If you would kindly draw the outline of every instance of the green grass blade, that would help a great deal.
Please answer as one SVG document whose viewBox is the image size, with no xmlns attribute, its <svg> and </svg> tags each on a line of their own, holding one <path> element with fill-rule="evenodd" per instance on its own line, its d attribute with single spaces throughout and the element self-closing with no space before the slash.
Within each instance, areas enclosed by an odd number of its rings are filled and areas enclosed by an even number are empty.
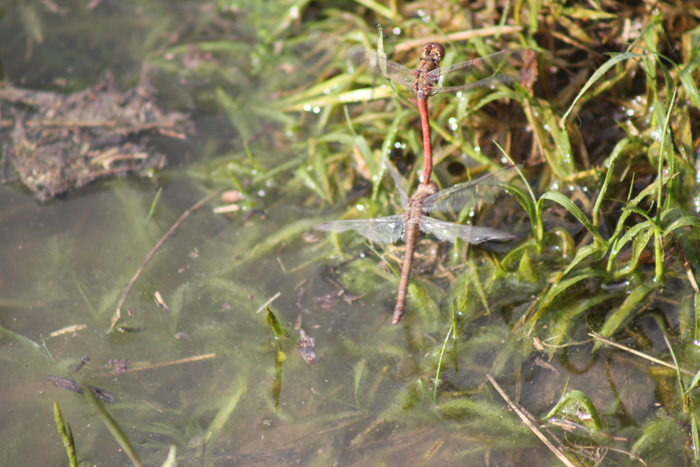
<svg viewBox="0 0 700 467">
<path fill-rule="evenodd" d="M 325 96 L 321 96 L 313 100 L 300 104 L 302 108 L 295 107 L 288 110 L 303 110 L 309 107 L 322 107 L 352 103 L 359 103 L 366 102 L 388 98 L 394 96 L 393 91 L 389 88 L 379 88 L 369 87 Z"/>
<path fill-rule="evenodd" d="M 288 334 L 274 314 L 268 306 L 264 307 L 266 308 L 265 322 L 270 326 L 273 331 L 274 335 L 278 338 L 284 337 Z"/>
<path fill-rule="evenodd" d="M 148 222 L 152 216 L 154 212 L 161 195 L 163 190 L 163 186 L 159 187 L 157 192 L 152 202 L 147 215 L 144 222 Z"/>
<path fill-rule="evenodd" d="M 699 218 L 689 214 L 687 214 L 677 219 L 667 227 L 663 231 L 663 236 L 666 236 L 675 230 L 681 227 L 688 226 L 700 228 L 700 220 Z"/>
<path fill-rule="evenodd" d="M 368 8 L 373 11 L 377 14 L 384 17 L 388 20 L 392 22 L 401 22 L 401 16 L 395 11 L 374 0 L 354 0 L 358 3 Z M 390 5 L 396 5 L 393 2 L 389 2 Z"/>
<path fill-rule="evenodd" d="M 230 394 L 224 401 L 224 403 L 218 411 L 206 432 L 205 437 L 205 444 L 210 445 L 214 442 L 221 433 L 223 428 L 228 421 L 241 399 L 247 390 L 247 380 L 246 375 L 241 372 L 238 377 Z"/>
<path fill-rule="evenodd" d="M 617 310 L 614 311 L 609 315 L 601 328 L 598 332 L 601 336 L 608 338 L 612 336 L 617 330 L 621 328 L 624 323 L 631 319 L 635 312 L 637 312 L 642 303 L 648 296 L 652 292 L 658 287 L 657 283 L 643 284 L 634 289 L 627 297 Z M 594 351 L 598 349 L 603 342 L 597 341 L 594 346 Z"/>
<path fill-rule="evenodd" d="M 602 429 L 603 425 L 594 404 L 586 394 L 578 390 L 572 390 L 564 395 L 550 412 L 541 419 L 545 420 L 552 417 L 570 401 L 583 406 L 590 415 L 596 430 Z"/>
<path fill-rule="evenodd" d="M 683 384 L 681 372 L 679 364 L 668 337 L 664 333 L 664 339 L 673 361 L 677 378 L 677 382 L 679 386 L 680 394 L 684 395 L 688 393 L 687 392 Z M 687 401 L 687 397 L 681 397 L 681 401 L 684 413 L 688 412 Z"/>
<path fill-rule="evenodd" d="M 437 393 L 440 381 L 439 377 L 442 366 L 443 359 L 450 336 L 454 328 L 454 321 L 453 324 L 449 329 L 445 337 L 439 356 L 436 372 L 434 384 L 433 397 L 433 402 L 437 403 Z"/>
<path fill-rule="evenodd" d="M 97 311 L 92 305 L 85 292 L 81 284 L 77 279 L 73 274 L 73 280 L 80 295 L 95 319 L 99 319 L 99 315 Z"/>
<path fill-rule="evenodd" d="M 561 119 L 561 128 L 563 129 L 568 116 L 572 111 L 578 101 L 594 83 L 604 76 L 606 72 L 616 65 L 618 63 L 625 60 L 641 57 L 640 54 L 628 52 L 614 55 L 595 72 L 583 87 Z"/>
<path fill-rule="evenodd" d="M 663 416 L 647 424 L 644 428 L 642 434 L 632 447 L 631 451 L 634 455 L 641 456 L 650 455 L 657 450 L 669 450 L 672 452 L 681 448 L 686 436 L 683 428 L 672 417 Z M 658 464 L 663 466 L 663 463 Z"/>
<path fill-rule="evenodd" d="M 634 239 L 638 239 L 640 232 L 644 231 L 648 232 L 652 230 L 652 222 L 647 220 L 634 225 L 621 237 L 615 240 L 615 241 L 611 246 L 609 261 L 611 262 L 615 260 L 617 256 L 623 249 L 630 242 Z M 633 212 L 630 210 L 625 210 L 622 214 Z"/>
<path fill-rule="evenodd" d="M 376 202 L 379 194 L 379 189 L 383 180 L 384 173 L 386 169 L 386 163 L 397 139 L 400 126 L 404 123 L 410 112 L 406 111 L 402 111 L 397 114 L 387 132 L 383 143 L 382 144 L 382 157 L 378 173 L 373 182 L 372 202 Z"/>
<path fill-rule="evenodd" d="M 624 138 L 618 142 L 613 150 L 611 155 L 607 162 L 608 166 L 603 184 L 597 198 L 592 211 L 592 223 L 597 229 L 599 225 L 598 217 L 600 209 L 610 182 L 614 169 L 616 159 L 629 144 L 629 138 Z"/>
<path fill-rule="evenodd" d="M 623 245 L 631 239 L 632 241 L 632 250 L 630 256 L 625 265 L 612 271 L 614 279 L 625 276 L 637 269 L 641 261 L 641 256 L 650 241 L 655 234 L 655 229 L 651 221 L 645 221 L 632 227 L 615 246 L 611 251 L 610 256 L 611 261 L 617 257 Z"/>
<path fill-rule="evenodd" d="M 135 452 L 129 443 L 128 439 L 112 416 L 102 403 L 97 400 L 92 391 L 88 389 L 86 385 L 81 380 L 81 384 L 87 389 L 83 392 L 90 404 L 95 410 L 98 416 L 103 422 L 129 459 L 133 465 L 139 467 L 142 465 Z"/>
<path fill-rule="evenodd" d="M 366 359 L 361 359 L 363 360 L 358 361 L 354 368 L 354 396 L 356 407 L 360 408 L 361 406 L 359 396 L 361 383 L 363 379 L 366 365 Z"/>
<path fill-rule="evenodd" d="M 538 304 L 537 310 L 528 321 L 530 321 L 531 325 L 530 332 L 532 331 L 549 306 L 556 297 L 571 287 L 591 277 L 598 275 L 599 273 L 593 270 L 585 270 L 574 276 L 561 281 L 557 283 L 547 291 L 545 295 Z"/>
<path fill-rule="evenodd" d="M 9 336 L 15 339 L 26 347 L 32 350 L 37 351 L 42 355 L 48 358 L 53 361 L 52 357 L 49 353 L 47 348 L 35 342 L 30 339 L 15 332 L 0 326 L 0 331 Z"/>
<path fill-rule="evenodd" d="M 54 411 L 54 416 L 57 427 L 64 444 L 71 467 L 78 467 L 74 438 L 70 427 L 64 420 L 58 404 L 55 400 L 53 405 Z"/>
<path fill-rule="evenodd" d="M 290 223 L 279 229 L 265 238 L 261 241 L 255 244 L 247 259 L 253 259 L 264 255 L 279 245 L 294 238 L 311 229 L 316 224 L 322 220 L 316 219 L 302 219 L 298 221 Z"/>
<path fill-rule="evenodd" d="M 527 214 L 530 220 L 532 228 L 533 237 L 541 239 L 542 235 L 539 235 L 542 229 L 537 226 L 541 226 L 541 220 L 537 212 L 536 200 L 531 196 L 532 192 L 529 186 L 530 196 L 524 191 L 517 187 L 511 185 L 506 189 L 507 193 L 514 198 Z"/>
<path fill-rule="evenodd" d="M 655 197 L 658 184 L 652 183 L 643 189 L 635 198 L 628 202 L 622 214 L 618 220 L 615 231 L 611 237 L 610 242 L 613 246 L 613 253 L 611 253 L 608 264 L 608 270 L 611 269 L 614 257 L 621 248 L 622 247 L 616 244 L 620 242 L 616 240 L 626 227 L 626 222 L 630 215 L 634 213 L 633 208 L 635 208 L 648 198 L 652 198 Z M 664 175 L 663 186 L 679 174 L 676 173 L 672 174 Z M 630 190 L 632 187 L 630 184 Z M 636 226 L 631 227 L 635 228 Z"/>
<path fill-rule="evenodd" d="M 42 44 L 44 40 L 44 35 L 41 17 L 37 12 L 34 4 L 19 3 L 18 9 L 24 29 L 28 36 L 29 36 L 39 44 Z"/>
<path fill-rule="evenodd" d="M 606 250 L 594 244 L 586 245 L 577 249 L 576 254 L 574 258 L 569 265 L 564 271 L 561 275 L 565 276 L 570 272 L 584 260 L 589 257 L 598 255 L 602 255 Z M 599 259 L 598 257 L 593 259 Z"/>
<path fill-rule="evenodd" d="M 429 283 L 416 278 L 409 283 L 408 291 L 409 301 L 412 305 L 411 308 L 419 313 L 421 319 L 425 326 L 431 326 L 438 322 L 440 318 L 440 311 L 437 303 L 432 298 L 426 287 Z"/>
<path fill-rule="evenodd" d="M 566 209 L 593 235 L 595 243 L 600 246 L 607 246 L 607 242 L 602 237 L 598 231 L 587 217 L 573 201 L 562 194 L 554 191 L 550 191 L 541 196 L 538 202 L 538 211 L 542 211 L 541 205 L 546 199 L 557 203 Z"/>
<path fill-rule="evenodd" d="M 576 323 L 575 319 L 584 313 L 588 312 L 600 304 L 616 296 L 613 294 L 601 294 L 597 296 L 586 298 L 575 303 L 558 308 L 552 320 L 552 324 L 549 326 L 552 337 L 548 342 L 551 346 L 549 349 L 550 358 L 558 350 L 557 346 L 565 339 L 570 338 L 567 334 L 568 330 Z"/>
<path fill-rule="evenodd" d="M 700 96 L 698 92 L 697 84 L 695 80 L 692 75 L 693 71 L 697 68 L 697 63 L 688 66 L 680 73 L 679 78 L 684 90 L 690 101 L 696 108 L 700 110 Z M 698 53 L 696 47 L 695 53 Z"/>
</svg>

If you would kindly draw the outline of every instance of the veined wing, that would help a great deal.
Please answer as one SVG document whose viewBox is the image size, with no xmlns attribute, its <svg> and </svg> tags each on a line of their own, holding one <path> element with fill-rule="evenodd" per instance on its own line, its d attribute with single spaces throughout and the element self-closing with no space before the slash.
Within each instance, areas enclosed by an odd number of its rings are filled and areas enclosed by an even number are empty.
<svg viewBox="0 0 700 467">
<path fill-rule="evenodd" d="M 490 88 L 500 84 L 508 85 L 517 82 L 525 83 L 531 81 L 534 76 L 534 72 L 531 70 L 524 70 L 516 74 L 500 74 L 462 85 L 456 86 L 451 86 L 433 87 L 431 90 L 431 95 L 434 95 L 440 92 L 457 92 L 477 88 Z"/>
<path fill-rule="evenodd" d="M 413 91 L 413 84 L 415 77 L 414 72 L 410 69 L 400 64 L 387 59 L 385 55 L 380 54 L 375 51 L 368 51 L 362 47 L 357 46 L 351 48 L 348 52 L 348 56 L 354 65 L 359 66 L 366 64 L 370 70 L 374 71 L 399 84 Z"/>
<path fill-rule="evenodd" d="M 408 200 L 409 198 L 405 190 L 402 186 L 402 181 L 401 183 L 400 177 L 397 171 L 391 165 L 387 165 L 387 169 L 389 172 L 393 180 L 400 195 L 400 199 L 402 208 L 406 209 L 408 204 Z"/>
<path fill-rule="evenodd" d="M 433 94 L 446 91 L 451 92 L 461 91 L 473 88 L 491 87 L 500 84 L 508 84 L 519 82 L 528 87 L 535 76 L 535 70 L 531 63 L 535 58 L 534 51 L 527 49 L 511 49 L 495 53 L 484 57 L 455 64 L 434 70 L 427 75 L 433 80 L 440 79 L 437 85 L 433 87 Z M 462 84 L 452 86 L 442 86 L 445 84 L 458 82 Z M 472 82 L 465 83 L 468 80 Z"/>
<path fill-rule="evenodd" d="M 511 170 L 516 166 L 509 166 L 495 172 L 483 176 L 470 182 L 458 184 L 438 192 L 425 198 L 422 208 L 424 212 L 453 210 L 458 211 L 462 209 L 465 205 L 479 201 L 490 203 L 504 190 L 506 186 L 504 180 L 512 174 Z"/>
<path fill-rule="evenodd" d="M 458 237 L 467 243 L 476 244 L 488 241 L 507 241 L 515 238 L 515 236 L 500 230 L 490 228 L 467 225 L 462 225 L 440 220 L 426 216 L 424 216 L 420 227 L 421 231 L 433 235 L 441 241 L 455 242 Z"/>
<path fill-rule="evenodd" d="M 334 232 L 342 232 L 350 230 L 354 230 L 366 237 L 373 242 L 385 244 L 388 243 L 394 243 L 400 240 L 404 240 L 406 227 L 402 215 L 394 215 L 392 216 L 361 220 L 341 220 L 324 222 L 314 226 L 315 230 Z"/>
</svg>

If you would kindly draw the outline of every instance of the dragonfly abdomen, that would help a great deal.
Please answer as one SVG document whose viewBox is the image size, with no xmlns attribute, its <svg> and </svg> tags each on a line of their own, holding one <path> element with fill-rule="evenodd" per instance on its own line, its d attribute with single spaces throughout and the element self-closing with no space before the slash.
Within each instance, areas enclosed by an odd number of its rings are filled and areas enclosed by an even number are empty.
<svg viewBox="0 0 700 467">
<path fill-rule="evenodd" d="M 406 245 L 400 280 L 399 288 L 397 296 L 397 300 L 392 317 L 392 324 L 397 324 L 402 317 L 404 312 L 408 286 L 409 282 L 415 248 L 420 230 L 420 224 L 421 220 L 420 216 L 416 217 L 410 217 L 407 221 L 405 236 L 406 234 Z"/>
</svg>

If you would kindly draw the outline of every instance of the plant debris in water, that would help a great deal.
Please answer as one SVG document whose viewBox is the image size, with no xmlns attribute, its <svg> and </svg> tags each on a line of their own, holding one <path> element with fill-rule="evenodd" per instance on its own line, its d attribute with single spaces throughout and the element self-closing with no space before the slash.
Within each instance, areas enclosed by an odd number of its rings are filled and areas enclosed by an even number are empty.
<svg viewBox="0 0 700 467">
<path fill-rule="evenodd" d="M 109 361 L 110 367 L 111 365 L 113 369 L 115 374 L 119 374 L 123 373 L 127 370 L 128 366 L 131 362 L 130 360 L 124 359 L 110 359 Z"/>
<path fill-rule="evenodd" d="M 307 335 L 307 334 L 302 328 L 298 331 L 300 336 L 298 348 L 300 354 L 306 363 L 310 365 L 314 365 L 318 363 L 320 359 L 315 350 L 315 339 Z"/>
<path fill-rule="evenodd" d="M 91 88 L 65 96 L 58 93 L 17 88 L 7 84 L 0 86 L 0 101 L 10 108 L 15 122 L 0 126 L 0 138 L 10 134 L 12 147 L 4 151 L 21 182 L 29 188 L 40 201 L 46 201 L 80 188 L 100 178 L 125 175 L 133 173 L 146 174 L 153 170 L 162 169 L 166 164 L 166 156 L 149 148 L 147 135 L 159 134 L 184 139 L 188 118 L 183 114 L 175 112 L 164 112 L 157 105 L 152 95 L 144 85 L 123 92 L 114 89 L 112 77 L 108 76 Z M 8 180 L 12 176 L 3 172 L 3 180 Z"/>
<path fill-rule="evenodd" d="M 74 373 L 78 373 L 90 360 L 90 357 L 86 355 L 80 358 L 73 371 Z"/>
<path fill-rule="evenodd" d="M 78 383 L 76 381 L 61 377 L 51 375 L 47 375 L 45 379 L 51 382 L 55 386 L 63 389 L 81 394 L 84 394 L 83 387 Z M 103 389 L 95 387 L 96 386 L 87 385 L 96 397 L 105 402 L 109 403 L 114 402 L 115 398 L 113 394 Z"/>
</svg>

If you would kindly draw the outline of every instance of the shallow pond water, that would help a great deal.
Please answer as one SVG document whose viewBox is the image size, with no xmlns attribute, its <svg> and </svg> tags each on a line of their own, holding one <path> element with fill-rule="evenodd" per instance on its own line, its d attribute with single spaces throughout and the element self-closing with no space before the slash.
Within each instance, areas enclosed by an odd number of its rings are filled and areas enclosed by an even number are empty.
<svg viewBox="0 0 700 467">
<path fill-rule="evenodd" d="M 614 450 L 629 451 L 640 426 L 657 417 L 670 438 L 659 455 L 671 462 L 682 454 L 684 427 L 658 413 L 658 399 L 666 397 L 675 374 L 669 369 L 650 370 L 632 355 L 604 347 L 594 353 L 587 325 L 571 316 L 566 348 L 543 345 L 523 323 L 546 279 L 525 280 L 521 271 L 546 269 L 567 261 L 559 246 L 532 255 L 532 264 L 507 259 L 508 252 L 525 243 L 529 227 L 521 222 L 515 229 L 519 239 L 507 246 L 459 249 L 424 240 L 420 244 L 406 316 L 397 327 L 389 324 L 398 280 L 387 264 L 397 267 L 401 246 L 378 250 L 352 235 L 339 238 L 311 230 L 314 224 L 343 214 L 313 196 L 313 190 L 297 182 L 285 184 L 290 172 L 305 170 L 305 155 L 296 154 L 293 145 L 261 154 L 258 163 L 291 168 L 268 178 L 252 169 L 239 177 L 252 185 L 244 210 L 229 215 L 212 211 L 223 204 L 218 195 L 188 216 L 145 267 L 129 292 L 116 325 L 111 327 L 120 296 L 153 247 L 186 210 L 205 197 L 236 185 L 233 174 L 226 186 L 223 173 L 247 163 L 244 151 L 226 157 L 228 139 L 235 136 L 222 114 L 205 107 L 191 109 L 197 132 L 184 144 L 161 142 L 172 163 L 156 178 L 105 180 L 59 200 L 38 204 L 19 184 L 0 185 L 0 361 L 2 409 L 0 413 L 0 462 L 6 465 L 66 465 L 66 452 L 54 422 L 53 402 L 57 401 L 75 439 L 79 460 L 87 465 L 128 465 L 130 461 L 104 423 L 106 419 L 85 397 L 51 385 L 46 375 L 70 378 L 111 392 L 116 400 L 105 406 L 144 465 L 160 465 L 175 445 L 180 465 L 356 465 L 558 465 L 555 457 L 514 414 L 486 375 L 491 375 L 511 399 L 541 418 L 555 405 L 567 386 L 584 392 L 604 417 L 607 429 L 599 433 L 585 404 L 571 404 L 549 419 L 547 427 L 578 445 L 581 454 L 592 439 L 612 449 L 609 457 L 622 464 L 635 462 Z M 151 3 L 146 13 L 135 7 L 84 13 L 57 29 L 49 28 L 27 63 L 1 45 L 6 79 L 44 87 L 70 70 L 85 87 L 98 65 L 70 67 L 70 53 L 59 54 L 49 34 L 66 41 L 66 29 L 92 37 L 84 18 L 95 18 L 95 29 L 111 15 L 116 24 L 127 24 L 128 16 L 143 13 L 132 26 L 143 35 L 145 19 L 166 18 L 164 30 L 189 14 L 207 16 L 209 10 L 172 9 L 168 3 Z M 660 318 L 688 312 L 686 304 L 674 300 L 671 283 L 668 304 L 635 325 L 654 353 L 665 354 Z M 618 306 L 615 296 L 600 295 L 600 284 L 592 277 L 566 305 L 569 309 Z M 481 218 L 491 226 L 505 228 L 516 205 L 509 197 Z M 314 339 L 319 362 L 309 366 L 299 353 L 299 327 Z M 96 58 L 114 70 L 126 65 L 101 50 Z M 33 3 L 9 8 L 7 18 L 30 14 L 20 8 L 42 8 Z M 128 360 L 127 371 L 117 374 L 109 361 Z M 59 56 L 39 71 L 38 66 L 51 51 Z M 84 355 L 91 359 L 76 375 L 72 369 Z M 312 126 L 316 121 L 307 115 L 298 124 Z M 158 292 L 169 310 L 154 302 Z M 282 329 L 269 324 L 275 316 Z M 135 75 L 135 66 L 121 78 Z M 639 284 L 621 284 L 631 290 Z"/>
</svg>

